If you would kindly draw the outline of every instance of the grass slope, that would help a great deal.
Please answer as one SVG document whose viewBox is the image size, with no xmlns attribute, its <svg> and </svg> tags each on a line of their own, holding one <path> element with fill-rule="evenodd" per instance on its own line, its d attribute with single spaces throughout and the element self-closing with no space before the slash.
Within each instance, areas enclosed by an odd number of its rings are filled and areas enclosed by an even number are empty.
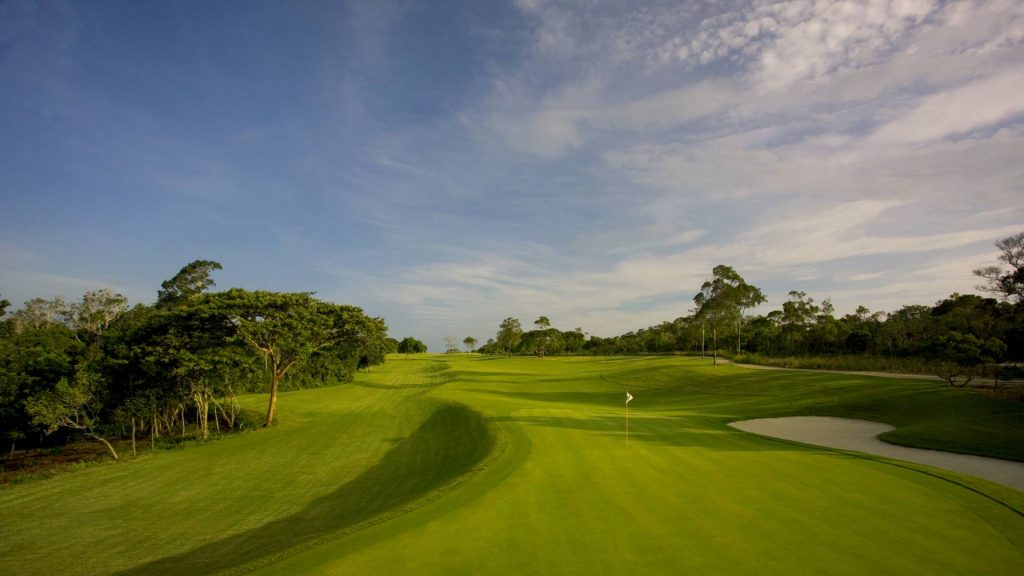
<svg viewBox="0 0 1024 576">
<path fill-rule="evenodd" d="M 97 467 L 0 491 L 0 574 L 202 574 L 241 571 L 267 562 L 410 505 L 465 473 L 491 451 L 493 439 L 479 414 L 458 405 L 421 398 L 423 392 L 447 380 L 439 371 L 424 371 L 409 364 L 413 371 L 391 370 L 388 382 L 399 384 L 395 389 L 375 387 L 371 377 L 364 387 L 348 386 L 282 394 L 278 422 L 274 428 L 227 438 L 201 447 L 164 453 L 128 464 Z M 245 399 L 254 407 L 266 402 L 264 395 Z"/>
<path fill-rule="evenodd" d="M 105 466 L 0 490 L 0 574 L 204 573 L 257 571 L 266 574 L 494 574 L 517 573 L 582 574 L 670 573 L 763 574 L 1013 574 L 1024 564 L 1024 494 L 989 483 L 911 465 L 771 440 L 735 431 L 726 424 L 735 419 L 800 414 L 862 417 L 892 423 L 899 441 L 1024 459 L 1024 408 L 931 382 L 826 374 L 747 370 L 680 358 L 513 359 L 426 356 L 397 358 L 351 385 L 283 395 L 278 427 L 124 465 Z M 630 444 L 625 444 L 623 398 L 627 388 L 637 397 L 630 406 Z"/>
</svg>

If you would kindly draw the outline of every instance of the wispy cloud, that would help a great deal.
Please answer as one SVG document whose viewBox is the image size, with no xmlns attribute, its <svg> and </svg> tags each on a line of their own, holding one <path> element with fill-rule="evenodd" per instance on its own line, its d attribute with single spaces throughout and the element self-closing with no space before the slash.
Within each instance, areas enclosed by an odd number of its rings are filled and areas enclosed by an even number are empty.
<svg viewBox="0 0 1024 576">
<path fill-rule="evenodd" d="M 1024 99 L 1020 96 L 1024 89 L 1024 67 L 1009 69 L 991 77 L 985 78 L 954 89 L 926 96 L 920 103 L 907 113 L 879 127 L 872 136 L 873 140 L 882 143 L 909 144 L 964 134 L 974 130 L 990 127 L 1024 113 Z"/>
</svg>

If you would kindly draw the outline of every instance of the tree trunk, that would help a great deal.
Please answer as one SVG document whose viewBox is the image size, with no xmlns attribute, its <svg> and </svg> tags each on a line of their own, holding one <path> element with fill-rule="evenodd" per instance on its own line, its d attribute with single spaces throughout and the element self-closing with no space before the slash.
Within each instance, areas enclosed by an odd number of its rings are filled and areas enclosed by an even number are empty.
<svg viewBox="0 0 1024 576">
<path fill-rule="evenodd" d="M 272 357 L 271 374 L 272 378 L 269 405 L 265 427 L 269 427 L 272 423 L 276 406 L 277 394 L 280 381 L 283 379 L 290 369 L 298 360 L 294 359 L 282 362 L 282 360 L 276 357 Z"/>
<path fill-rule="evenodd" d="M 737 345 L 736 350 L 737 356 L 741 351 L 741 320 L 738 319 L 736 325 L 737 323 Z"/>
<path fill-rule="evenodd" d="M 180 418 L 181 432 L 181 436 L 184 440 L 186 431 L 185 416 L 185 409 L 183 404 L 180 408 Z"/>
<path fill-rule="evenodd" d="M 704 359 L 705 357 L 705 326 L 703 322 L 701 324 L 701 358 Z"/>
<path fill-rule="evenodd" d="M 155 450 L 155 438 L 158 433 L 157 420 L 155 410 L 152 415 L 151 440 L 151 451 Z"/>
<path fill-rule="evenodd" d="M 86 431 L 85 436 L 93 438 L 104 444 L 107 448 L 115 461 L 119 460 L 118 456 L 113 446 L 105 439 L 92 433 Z"/>
<path fill-rule="evenodd" d="M 193 388 L 193 397 L 196 407 L 196 412 L 197 432 L 200 437 L 205 440 L 208 436 L 208 400 L 206 396 L 205 390 L 198 386 Z"/>
<path fill-rule="evenodd" d="M 208 399 L 204 397 L 202 412 L 202 432 L 204 440 L 208 437 L 209 428 L 208 424 L 209 410 L 209 404 Z"/>
<path fill-rule="evenodd" d="M 717 366 L 717 325 L 713 323 L 713 366 Z"/>
<path fill-rule="evenodd" d="M 215 404 L 215 416 L 218 408 L 227 425 L 229 430 L 234 429 L 235 425 L 235 418 L 237 411 L 237 402 L 234 393 L 230 386 L 227 387 L 228 393 L 226 400 L 230 408 L 230 413 L 218 402 L 215 397 L 211 397 L 211 401 Z M 217 430 L 220 431 L 219 424 Z"/>
<path fill-rule="evenodd" d="M 273 419 L 276 406 L 277 395 L 279 380 L 279 376 L 276 374 L 272 374 L 272 379 L 268 409 L 266 420 L 264 426 L 267 427 L 271 426 Z"/>
<path fill-rule="evenodd" d="M 131 438 L 132 456 L 135 457 L 137 456 L 136 447 L 136 427 L 135 418 L 134 415 L 131 419 Z"/>
</svg>

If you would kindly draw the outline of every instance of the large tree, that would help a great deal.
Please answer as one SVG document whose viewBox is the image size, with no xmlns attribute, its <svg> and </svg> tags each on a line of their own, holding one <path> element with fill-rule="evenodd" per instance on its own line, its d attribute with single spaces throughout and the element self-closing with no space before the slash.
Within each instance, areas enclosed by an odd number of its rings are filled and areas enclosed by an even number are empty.
<svg viewBox="0 0 1024 576">
<path fill-rule="evenodd" d="M 317 351 L 330 347 L 344 345 L 356 351 L 377 336 L 375 332 L 383 329 L 383 322 L 365 317 L 360 308 L 323 302 L 315 299 L 308 293 L 283 293 L 260 291 L 250 291 L 236 288 L 222 293 L 208 295 L 212 304 L 235 329 L 235 337 L 266 359 L 270 375 L 270 395 L 265 426 L 272 425 L 280 382 L 289 371 L 305 362 Z"/>
<path fill-rule="evenodd" d="M 974 274 L 986 280 L 986 284 L 977 287 L 986 292 L 1000 294 L 1004 298 L 1019 303 L 1024 302 L 1024 231 L 1015 235 L 997 241 L 995 245 L 1000 251 L 999 260 L 1009 265 L 1009 269 L 1004 269 L 1000 266 L 990 266 L 979 268 L 973 271 Z"/>
<path fill-rule="evenodd" d="M 711 326 L 712 330 L 715 363 L 717 363 L 717 338 L 719 326 L 731 321 L 735 321 L 737 328 L 737 353 L 740 346 L 740 328 L 745 310 L 764 302 L 765 298 L 759 289 L 749 284 L 731 267 L 724 265 L 714 266 L 712 278 L 704 282 L 699 293 L 694 296 L 693 300 L 696 306 L 696 319 Z"/>
<path fill-rule="evenodd" d="M 234 332 L 231 325 L 223 321 L 220 308 L 210 303 L 208 299 L 196 299 L 189 305 L 166 310 L 153 316 L 151 321 L 155 326 L 158 336 L 153 343 L 154 363 L 161 368 L 164 375 L 174 380 L 172 388 L 183 401 L 188 400 L 195 405 L 197 430 L 204 440 L 208 435 L 209 410 L 212 402 L 216 407 L 216 394 L 219 383 L 226 382 L 237 366 L 244 364 L 242 356 L 248 353 L 232 339 Z"/>
<path fill-rule="evenodd" d="M 102 443 L 108 450 L 114 460 L 118 460 L 118 454 L 110 442 L 97 433 L 98 415 L 102 407 L 97 398 L 100 389 L 99 376 L 86 367 L 79 367 L 73 380 L 62 378 L 53 389 L 44 391 L 26 400 L 26 410 L 32 417 L 34 423 L 43 427 L 49 434 L 60 428 L 66 428 L 79 431 L 85 435 Z"/>
</svg>

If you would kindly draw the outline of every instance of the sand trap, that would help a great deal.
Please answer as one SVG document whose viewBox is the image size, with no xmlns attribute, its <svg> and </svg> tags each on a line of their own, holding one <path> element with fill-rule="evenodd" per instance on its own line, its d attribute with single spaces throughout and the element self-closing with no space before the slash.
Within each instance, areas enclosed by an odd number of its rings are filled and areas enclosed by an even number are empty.
<svg viewBox="0 0 1024 576">
<path fill-rule="evenodd" d="M 1024 463 L 990 458 L 898 446 L 881 441 L 876 436 L 894 428 L 889 425 L 870 421 L 830 417 L 788 417 L 761 419 L 733 422 L 730 426 L 748 432 L 827 447 L 863 452 L 959 472 L 1000 483 L 1024 492 Z"/>
</svg>

